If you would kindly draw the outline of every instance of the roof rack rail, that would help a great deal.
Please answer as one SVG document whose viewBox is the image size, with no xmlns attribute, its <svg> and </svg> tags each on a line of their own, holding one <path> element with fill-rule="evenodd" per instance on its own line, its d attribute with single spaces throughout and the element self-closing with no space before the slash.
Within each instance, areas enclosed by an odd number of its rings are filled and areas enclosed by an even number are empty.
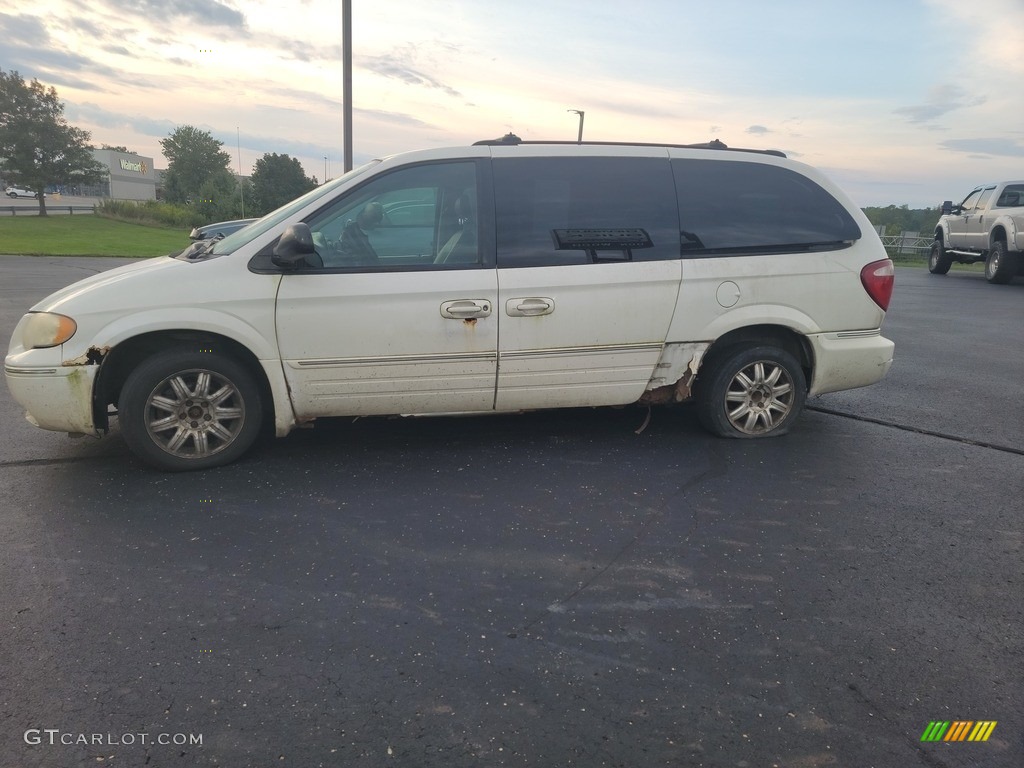
<svg viewBox="0 0 1024 768">
<path fill-rule="evenodd" d="M 577 145 L 600 146 L 633 146 L 721 150 L 766 154 L 785 158 L 786 154 L 781 151 L 772 149 L 757 149 L 730 147 L 720 140 L 716 139 L 704 143 L 684 144 L 632 142 L 598 141 L 525 141 L 511 132 L 502 137 L 497 139 L 482 140 L 474 142 L 474 146 L 544 145 Z"/>
</svg>

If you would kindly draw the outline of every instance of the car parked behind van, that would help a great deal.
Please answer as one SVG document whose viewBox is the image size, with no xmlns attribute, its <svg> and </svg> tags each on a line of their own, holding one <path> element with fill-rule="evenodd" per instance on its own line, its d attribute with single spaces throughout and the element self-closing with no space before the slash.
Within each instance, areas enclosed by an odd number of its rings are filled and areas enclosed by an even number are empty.
<svg viewBox="0 0 1024 768">
<path fill-rule="evenodd" d="M 194 242 L 225 237 L 241 229 L 258 220 L 255 218 L 246 218 L 212 223 L 207 225 L 195 227 L 191 230 L 189 236 L 190 240 Z"/>
<path fill-rule="evenodd" d="M 807 396 L 868 385 L 883 379 L 892 362 L 893 344 L 880 333 L 893 285 L 893 266 L 864 214 L 819 172 L 774 152 L 727 149 L 724 144 L 670 145 L 523 142 L 512 136 L 467 147 L 425 150 L 374 160 L 218 241 L 88 278 L 35 304 L 16 327 L 4 365 L 8 386 L 35 425 L 52 430 L 101 436 L 116 417 L 128 446 L 149 464 L 168 471 L 208 468 L 240 458 L 267 424 L 279 437 L 323 417 L 466 412 L 487 413 L 568 407 L 695 402 L 702 425 L 722 437 L 751 438 L 783 435 L 796 423 Z"/>
</svg>

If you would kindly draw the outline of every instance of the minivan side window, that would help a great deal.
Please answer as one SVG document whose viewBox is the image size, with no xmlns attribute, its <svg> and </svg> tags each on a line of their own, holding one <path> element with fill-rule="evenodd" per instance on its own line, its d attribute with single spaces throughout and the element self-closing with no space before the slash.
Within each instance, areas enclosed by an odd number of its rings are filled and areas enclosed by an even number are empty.
<svg viewBox="0 0 1024 768">
<path fill-rule="evenodd" d="M 479 266 L 482 262 L 477 214 L 477 171 L 475 162 L 430 163 L 399 169 L 372 179 L 362 186 L 345 194 L 307 219 L 323 269 L 388 270 L 421 270 Z"/>
<path fill-rule="evenodd" d="M 670 166 L 666 158 L 592 157 L 547 157 L 497 158 L 492 161 L 496 213 L 497 263 L 499 268 L 591 264 L 628 261 L 646 261 L 678 258 L 678 221 Z"/>
<path fill-rule="evenodd" d="M 685 257 L 813 251 L 843 248 L 861 236 L 860 228 L 841 203 L 815 182 L 792 170 L 762 163 L 697 159 L 672 159 L 678 197 L 681 253 Z"/>
</svg>

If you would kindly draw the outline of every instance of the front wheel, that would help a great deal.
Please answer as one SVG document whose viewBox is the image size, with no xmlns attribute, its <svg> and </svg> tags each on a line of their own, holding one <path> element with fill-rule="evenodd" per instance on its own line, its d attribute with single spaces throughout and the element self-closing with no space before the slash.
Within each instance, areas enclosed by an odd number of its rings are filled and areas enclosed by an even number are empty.
<svg viewBox="0 0 1024 768">
<path fill-rule="evenodd" d="M 806 397 L 806 381 L 802 367 L 794 356 L 781 348 L 769 346 L 738 347 L 724 352 L 722 357 L 709 361 L 710 370 L 699 373 L 697 384 L 698 415 L 704 427 L 718 436 L 734 438 L 751 438 L 781 435 L 787 433 L 803 408 Z"/>
<path fill-rule="evenodd" d="M 942 240 L 936 239 L 933 243 L 929 254 L 928 265 L 929 273 L 945 275 L 951 267 L 953 259 L 945 253 L 944 244 Z"/>
<path fill-rule="evenodd" d="M 132 372 L 123 386 L 118 406 L 122 434 L 130 449 L 150 465 L 165 471 L 183 471 L 220 466 L 234 461 L 249 449 L 259 434 L 262 415 L 262 407 L 259 389 L 246 369 L 234 360 L 217 353 L 178 349 L 161 353 L 145 361 Z"/>
<path fill-rule="evenodd" d="M 985 278 L 992 284 L 1006 284 L 1016 275 L 1017 254 L 1008 252 L 1005 243 L 1001 241 L 995 241 L 992 245 L 985 262 Z"/>
</svg>

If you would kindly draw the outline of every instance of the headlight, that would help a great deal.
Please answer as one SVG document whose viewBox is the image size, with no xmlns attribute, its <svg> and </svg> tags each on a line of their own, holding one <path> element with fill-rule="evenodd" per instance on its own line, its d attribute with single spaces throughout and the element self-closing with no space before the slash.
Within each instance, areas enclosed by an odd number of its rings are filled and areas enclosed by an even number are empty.
<svg viewBox="0 0 1024 768">
<path fill-rule="evenodd" d="M 54 313 L 34 312 L 29 314 L 23 328 L 22 337 L 23 346 L 27 349 L 53 347 L 64 343 L 74 336 L 77 329 L 77 324 L 72 318 Z"/>
</svg>

